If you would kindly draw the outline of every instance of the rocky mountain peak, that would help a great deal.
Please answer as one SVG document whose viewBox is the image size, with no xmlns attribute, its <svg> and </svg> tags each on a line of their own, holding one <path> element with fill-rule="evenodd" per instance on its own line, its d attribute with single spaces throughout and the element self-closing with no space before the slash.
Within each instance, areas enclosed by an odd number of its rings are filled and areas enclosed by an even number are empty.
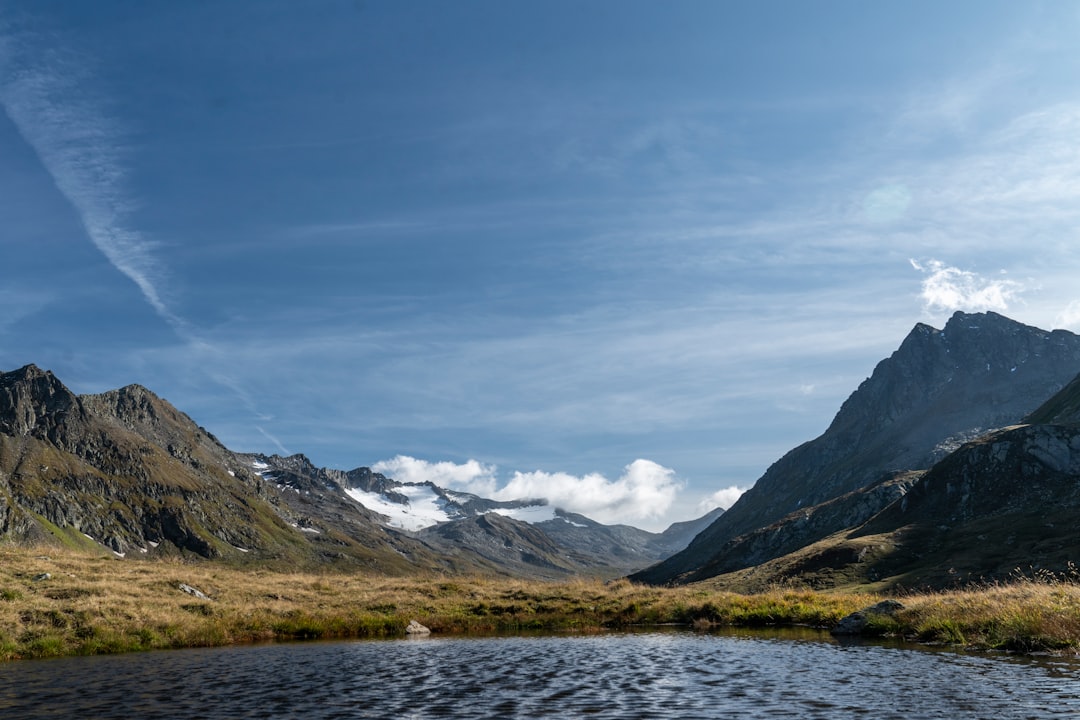
<svg viewBox="0 0 1080 720">
<path fill-rule="evenodd" d="M 957 426 L 986 429 L 1013 422 L 1060 388 L 1080 367 L 1080 337 L 1062 330 L 1050 332 L 1028 326 L 992 312 L 978 313 L 956 312 L 940 331 L 919 322 L 890 357 L 878 363 L 873 372 L 843 404 L 826 434 L 845 434 L 849 443 L 880 432 L 898 422 L 908 422 L 913 413 L 952 416 Z M 899 468 L 923 467 L 932 457 L 907 459 Z M 993 417 L 983 418 L 987 407 L 998 408 Z"/>
<path fill-rule="evenodd" d="M 0 432 L 13 435 L 33 435 L 43 437 L 53 437 L 59 425 L 65 421 L 70 413 L 81 414 L 82 410 L 78 398 L 72 393 L 50 372 L 31 364 L 14 371 L 0 373 Z"/>
</svg>

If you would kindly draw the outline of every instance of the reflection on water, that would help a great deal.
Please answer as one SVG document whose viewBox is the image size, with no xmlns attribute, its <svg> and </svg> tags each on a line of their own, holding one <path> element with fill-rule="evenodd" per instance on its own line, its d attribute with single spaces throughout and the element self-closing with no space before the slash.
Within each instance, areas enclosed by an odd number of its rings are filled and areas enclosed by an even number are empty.
<svg viewBox="0 0 1080 720">
<path fill-rule="evenodd" d="M 1080 664 L 1073 661 L 1004 658 L 873 645 L 842 645 L 812 630 L 780 635 L 741 631 L 718 634 L 659 632 L 583 636 L 497 637 L 275 645 L 0 664 L 0 718 L 288 718 L 587 717 L 608 718 L 1027 718 L 1080 717 Z"/>
</svg>

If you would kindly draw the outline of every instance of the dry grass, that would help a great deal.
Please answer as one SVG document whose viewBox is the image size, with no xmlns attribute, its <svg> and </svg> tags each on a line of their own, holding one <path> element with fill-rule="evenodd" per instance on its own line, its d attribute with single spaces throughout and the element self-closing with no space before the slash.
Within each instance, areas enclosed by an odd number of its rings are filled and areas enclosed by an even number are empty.
<svg viewBox="0 0 1080 720">
<path fill-rule="evenodd" d="M 825 596 L 803 591 L 781 591 L 750 596 L 688 588 L 667 589 L 591 580 L 548 582 L 485 578 L 429 577 L 407 579 L 349 574 L 286 573 L 234 568 L 210 563 L 122 560 L 53 551 L 46 557 L 35 551 L 0 547 L 0 659 L 246 643 L 284 639 L 401 636 L 410 619 L 416 619 L 438 633 L 468 633 L 539 629 L 591 630 L 649 624 L 828 625 L 868 600 L 857 596 Z M 212 598 L 203 601 L 178 590 L 181 583 L 197 588 Z M 47 572 L 51 578 L 34 581 L 35 576 Z"/>
<path fill-rule="evenodd" d="M 445 577 L 400 578 L 331 573 L 288 573 L 233 568 L 219 564 L 121 560 L 53 550 L 47 557 L 36 551 L 0 546 L 0 659 L 104 653 L 298 639 L 399 636 L 412 618 L 440 633 L 473 633 L 540 629 L 588 631 L 637 625 L 681 624 L 698 626 L 833 625 L 843 616 L 881 600 L 878 595 L 781 589 L 746 595 L 699 587 L 661 588 L 587 580 L 544 582 L 505 579 Z M 874 632 L 931 641 L 1028 651 L 1076 647 L 1080 641 L 1080 586 L 1056 579 L 1024 578 L 1013 584 L 992 586 L 973 591 L 913 595 L 902 598 L 905 608 L 894 618 L 877 618 Z M 212 599 L 199 599 L 178 590 L 181 583 L 200 589 Z M 46 571 L 49 579 L 33 579 Z"/>
<path fill-rule="evenodd" d="M 1021 652 L 1058 651 L 1080 648 L 1080 585 L 1075 571 L 1063 575 L 1041 572 L 1028 575 L 1017 574 L 1010 582 L 988 584 L 968 589 L 916 595 L 901 599 L 905 606 L 895 619 L 897 626 L 890 631 L 924 642 L 938 642 Z"/>
</svg>

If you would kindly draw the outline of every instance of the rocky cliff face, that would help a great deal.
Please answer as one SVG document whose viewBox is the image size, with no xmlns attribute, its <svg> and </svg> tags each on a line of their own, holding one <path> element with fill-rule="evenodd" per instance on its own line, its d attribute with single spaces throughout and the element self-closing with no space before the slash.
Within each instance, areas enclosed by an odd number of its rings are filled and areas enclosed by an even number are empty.
<svg viewBox="0 0 1080 720">
<path fill-rule="evenodd" d="M 60 440 L 60 428 L 85 422 L 85 413 L 77 398 L 49 372 L 40 369 L 32 364 L 12 372 L 0 373 L 0 433 L 17 436 L 31 436 L 44 439 Z"/>
<path fill-rule="evenodd" d="M 965 445 L 934 466 L 908 494 L 849 535 L 853 538 L 888 536 L 896 549 L 879 559 L 868 571 L 877 577 L 890 579 L 890 583 L 908 586 L 936 586 L 1009 577 L 1017 571 L 1046 570 L 1063 573 L 1080 554 L 1080 539 L 1075 532 L 1080 510 L 1080 427 L 1057 425 L 1022 425 L 993 432 Z"/>
<path fill-rule="evenodd" d="M 927 468 L 963 443 L 991 429 L 1019 422 L 1075 377 L 1080 369 L 1080 336 L 1064 331 L 1048 332 L 1012 321 L 995 313 L 956 313 L 941 331 L 918 323 L 892 356 L 878 364 L 871 376 L 848 398 L 823 436 L 793 449 L 773 465 L 731 509 L 699 535 L 684 551 L 632 577 L 640 581 L 659 583 L 677 582 L 746 567 L 769 557 L 744 553 L 734 540 L 768 526 L 801 509 L 816 506 L 873 484 L 886 473 Z M 805 535 L 808 543 L 844 528 L 822 522 L 817 532 Z"/>
</svg>

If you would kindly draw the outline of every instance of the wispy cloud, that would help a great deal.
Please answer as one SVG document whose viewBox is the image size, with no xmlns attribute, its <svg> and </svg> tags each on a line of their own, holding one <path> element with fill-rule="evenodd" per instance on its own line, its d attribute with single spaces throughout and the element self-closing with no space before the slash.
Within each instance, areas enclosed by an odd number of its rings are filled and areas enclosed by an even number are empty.
<svg viewBox="0 0 1080 720">
<path fill-rule="evenodd" d="M 136 204 L 126 188 L 127 172 L 123 158 L 126 141 L 122 126 L 105 111 L 103 102 L 89 89 L 93 84 L 87 61 L 59 48 L 47 45 L 43 37 L 0 27 L 0 105 L 28 144 L 33 148 L 57 188 L 75 209 L 91 241 L 117 270 L 134 282 L 156 312 L 179 331 L 187 324 L 170 310 L 159 289 L 163 270 L 153 254 L 153 243 L 129 223 Z"/>
</svg>

